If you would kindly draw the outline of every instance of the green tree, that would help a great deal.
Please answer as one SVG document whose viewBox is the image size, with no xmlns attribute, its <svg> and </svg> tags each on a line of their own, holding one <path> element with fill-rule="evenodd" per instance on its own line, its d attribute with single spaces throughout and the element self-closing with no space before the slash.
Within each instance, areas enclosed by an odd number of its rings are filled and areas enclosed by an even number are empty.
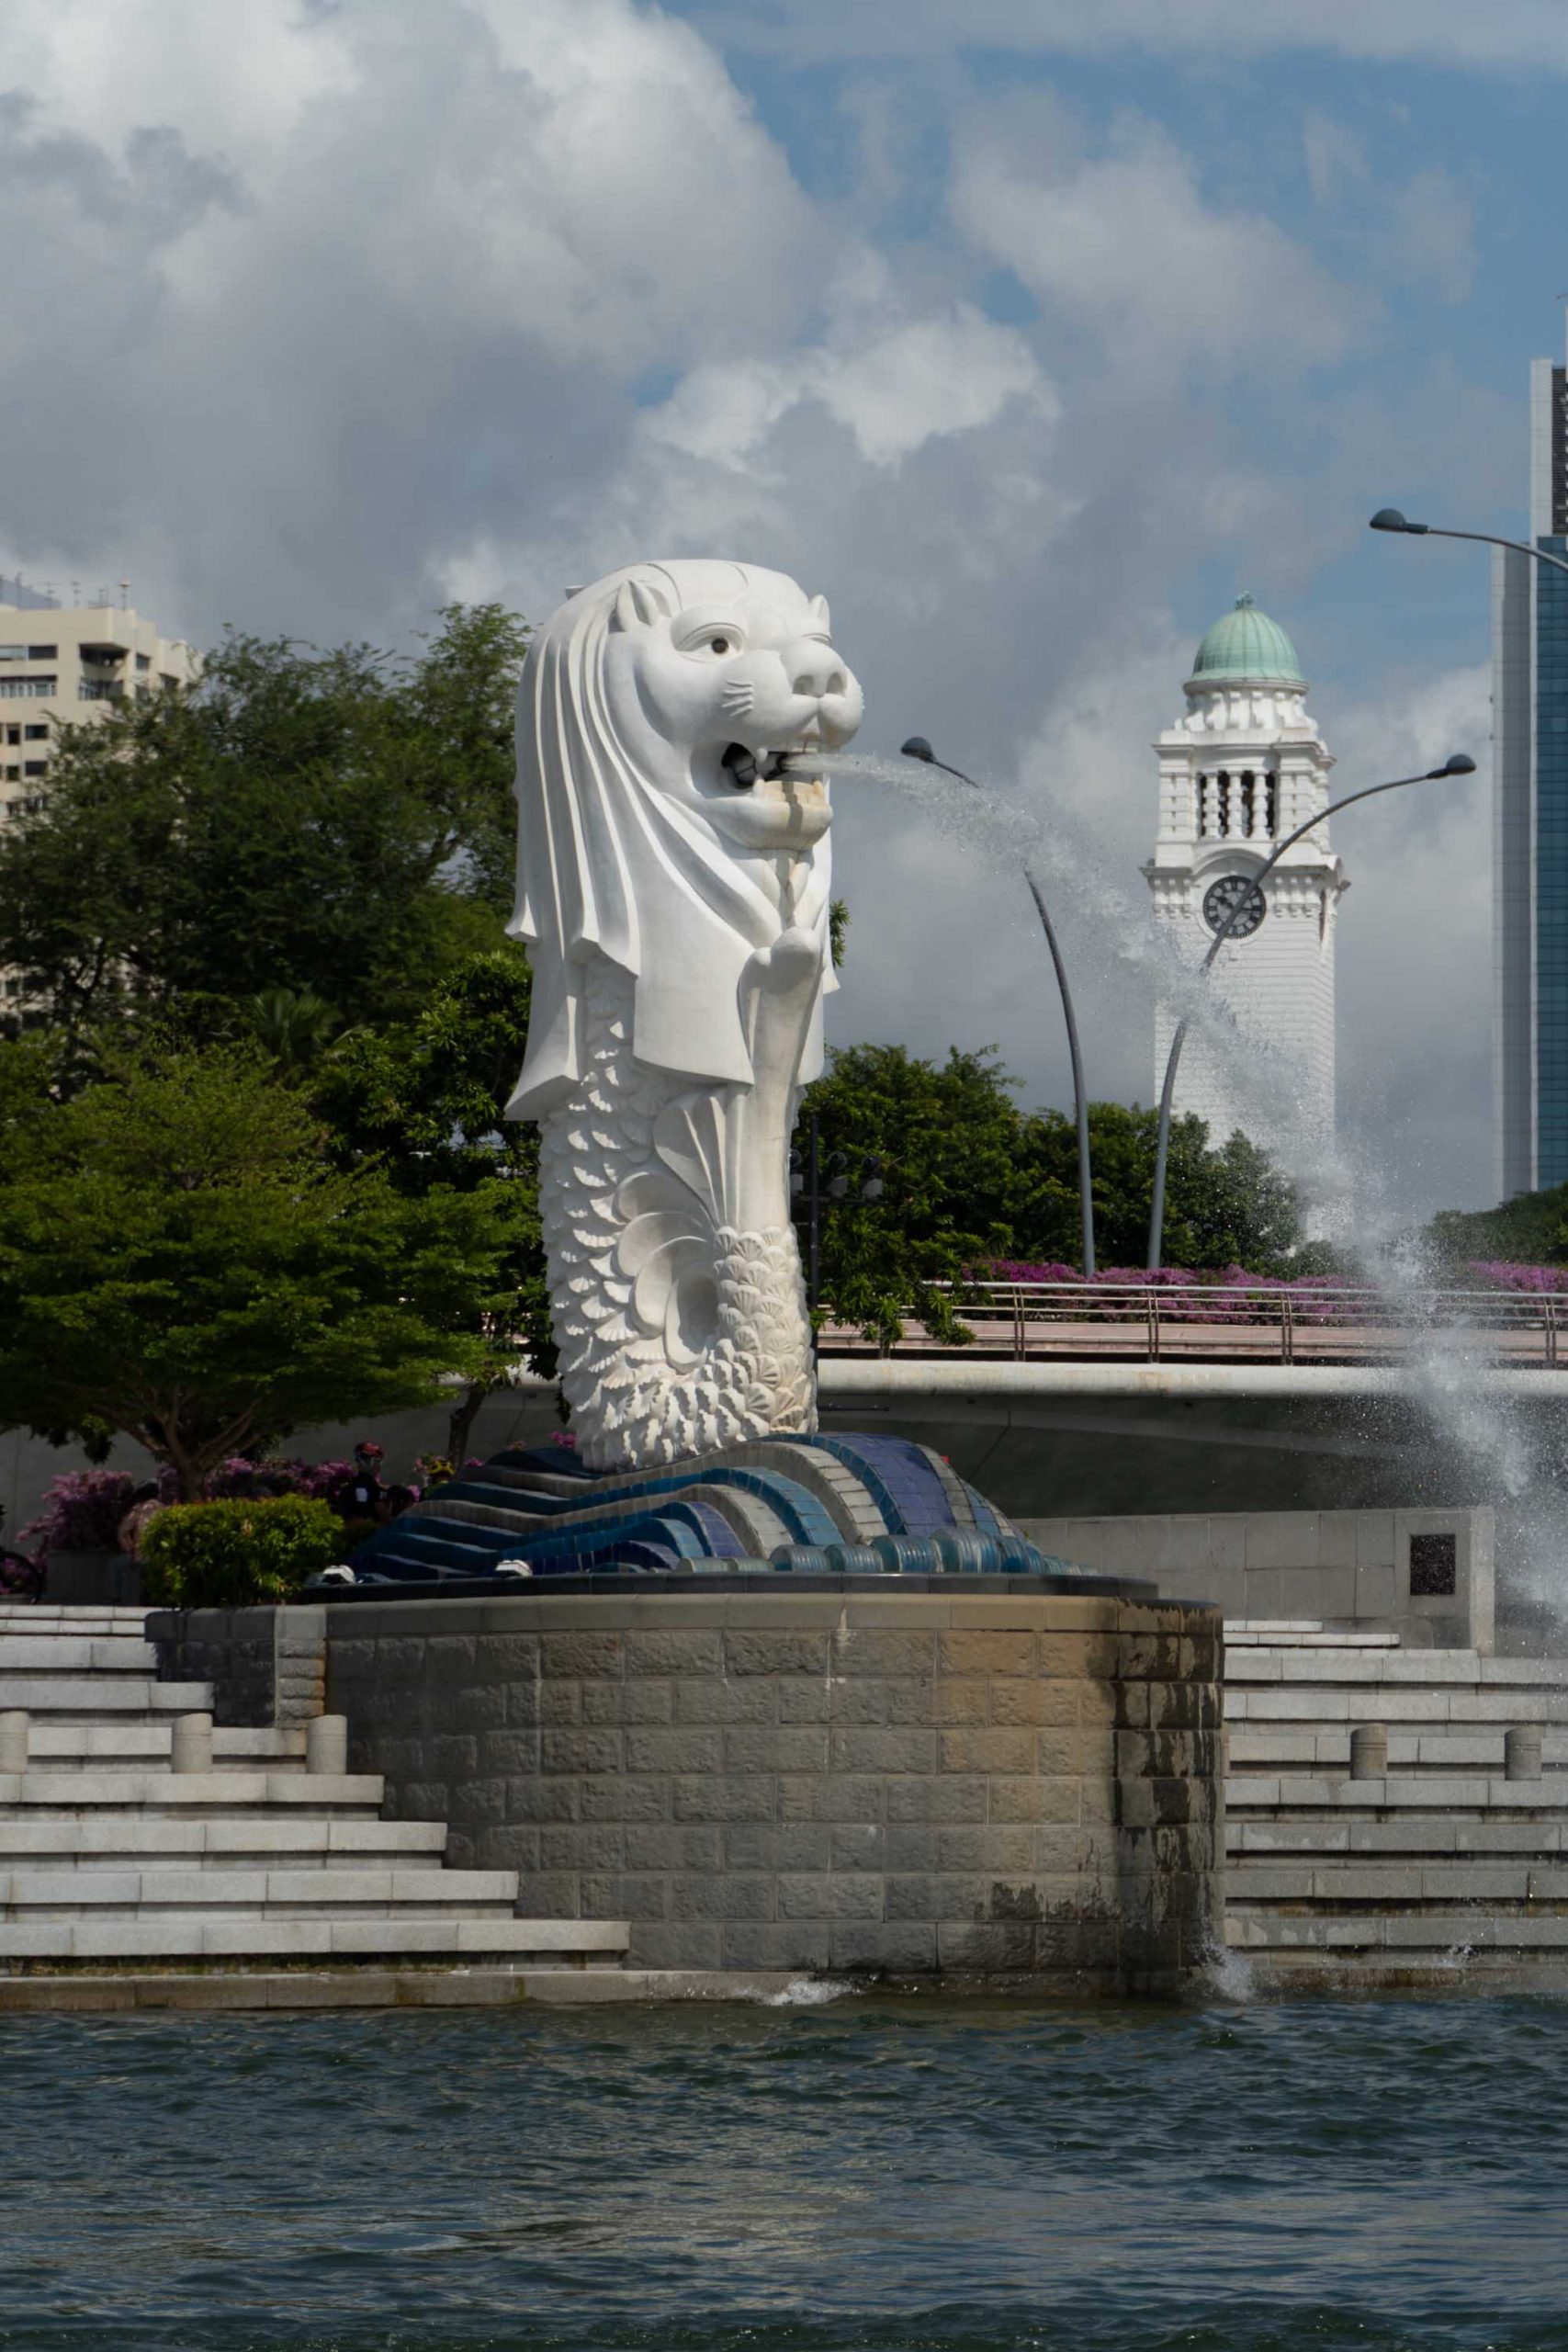
<svg viewBox="0 0 1568 2352">
<path fill-rule="evenodd" d="M 502 1112 L 521 1068 L 528 1022 L 529 972 L 522 950 L 509 945 L 470 957 L 436 983 L 427 1006 L 414 1018 L 380 1031 L 355 1031 L 317 1069 L 312 1098 L 332 1133 L 332 1156 L 344 1168 L 377 1164 L 403 1198 L 423 1202 L 451 1192 L 482 1200 L 504 1245 L 491 1292 L 453 1301 L 454 1325 L 479 1344 L 470 1376 L 454 1401 L 446 1451 L 460 1463 L 484 1396 L 513 1380 L 522 1356 L 547 1378 L 556 1370 L 537 1200 L 538 1136 L 536 1125 L 506 1121 Z"/>
<path fill-rule="evenodd" d="M 1452 1272 L 1472 1261 L 1497 1260 L 1515 1262 L 1550 1264 L 1568 1263 L 1568 1182 L 1517 1196 L 1488 1211 L 1438 1213 L 1427 1230 L 1431 1255 Z"/>
<path fill-rule="evenodd" d="M 445 612 L 440 631 L 416 658 L 394 659 L 360 645 L 330 651 L 232 635 L 209 661 L 197 687 L 130 702 L 103 722 L 62 730 L 44 805 L 0 836 L 0 962 L 27 971 L 38 1017 L 72 1034 L 115 1018 L 164 1021 L 177 1003 L 187 1024 L 223 1025 L 211 1008 L 287 993 L 322 1005 L 337 1026 L 414 1010 L 434 973 L 499 940 L 512 889 L 512 702 L 527 633 L 516 617 L 490 605 Z"/>
<path fill-rule="evenodd" d="M 898 1046 L 862 1045 L 840 1051 L 803 1100 L 803 1118 L 818 1113 L 822 1151 L 844 1153 L 852 1187 L 845 1203 L 824 1207 L 820 1289 L 840 1317 L 889 1341 L 907 1315 L 950 1341 L 966 1337 L 952 1297 L 932 1285 L 961 1283 L 994 1260 L 1077 1264 L 1080 1241 L 1076 1130 L 1072 1117 L 1053 1110 L 1026 1114 L 1014 1102 L 1015 1085 L 990 1051 L 951 1050 L 943 1066 L 922 1060 Z M 1189 1115 L 1173 1125 L 1168 1177 L 1165 1257 L 1168 1264 L 1209 1268 L 1237 1261 L 1260 1273 L 1284 1271 L 1292 1262 L 1299 1238 L 1293 1193 L 1265 1155 L 1239 1133 L 1213 1149 L 1202 1121 Z M 1145 1253 L 1156 1127 L 1156 1113 L 1108 1102 L 1090 1105 L 1089 1123 L 1099 1258 L 1102 1265 L 1142 1265 Z M 874 1204 L 858 1201 L 859 1170 L 873 1154 L 883 1163 L 884 1197 Z"/>
<path fill-rule="evenodd" d="M 1163 1256 L 1167 1265 L 1213 1269 L 1235 1262 L 1261 1274 L 1284 1272 L 1300 1242 L 1294 1192 L 1263 1151 L 1238 1131 L 1218 1148 L 1211 1145 L 1205 1122 L 1190 1114 L 1173 1121 L 1168 1162 Z M 1098 1261 L 1102 1267 L 1141 1267 L 1145 1261 L 1157 1128 L 1156 1110 L 1100 1102 L 1089 1107 Z M 1021 1185 L 1014 1217 L 1015 1248 L 1003 1254 L 1022 1260 L 1077 1262 L 1080 1243 L 1076 1128 L 1070 1114 L 1047 1109 L 1023 1117 L 1020 1126 Z"/>
<path fill-rule="evenodd" d="M 512 1237 L 491 1195 L 447 1187 L 415 1199 L 400 1193 L 380 1167 L 333 1167 L 321 1122 L 254 1048 L 153 1044 L 124 1056 L 65 1103 L 50 1094 L 48 1054 L 28 1044 L 0 1046 L 0 1425 L 22 1424 L 58 1439 L 125 1432 L 175 1471 L 183 1498 L 197 1499 L 204 1475 L 231 1452 L 261 1449 L 310 1421 L 434 1402 L 444 1375 L 475 1374 L 484 1351 L 464 1325 L 476 1300 L 495 1295 Z"/>
<path fill-rule="evenodd" d="M 862 1045 L 833 1053 L 828 1072 L 805 1092 L 801 1119 L 817 1114 L 822 1153 L 842 1152 L 849 1163 L 851 1192 L 844 1203 L 823 1206 L 820 1289 L 841 1318 L 891 1342 L 905 1315 L 916 1316 L 936 1335 L 951 1341 L 967 1337 L 947 1295 L 932 1285 L 961 1282 L 966 1270 L 1010 1250 L 1020 1119 L 1006 1076 L 988 1051 L 971 1053 L 953 1048 L 940 1068 L 895 1046 Z M 857 1199 L 860 1170 L 872 1155 L 882 1162 L 885 1196 L 872 1204 Z"/>
</svg>

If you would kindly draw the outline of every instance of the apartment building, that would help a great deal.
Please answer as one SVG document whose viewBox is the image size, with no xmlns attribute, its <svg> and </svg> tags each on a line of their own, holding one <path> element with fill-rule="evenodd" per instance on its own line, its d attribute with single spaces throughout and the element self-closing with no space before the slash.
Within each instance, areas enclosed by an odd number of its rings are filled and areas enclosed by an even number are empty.
<svg viewBox="0 0 1568 2352">
<path fill-rule="evenodd" d="M 39 807 L 47 786 L 53 740 L 60 724 L 89 719 L 132 696 L 146 697 L 162 686 L 188 684 L 197 673 L 197 657 L 185 640 L 162 637 L 152 620 L 130 608 L 125 582 L 116 602 L 102 589 L 96 603 L 66 605 L 19 580 L 0 576 L 0 823 Z"/>
</svg>

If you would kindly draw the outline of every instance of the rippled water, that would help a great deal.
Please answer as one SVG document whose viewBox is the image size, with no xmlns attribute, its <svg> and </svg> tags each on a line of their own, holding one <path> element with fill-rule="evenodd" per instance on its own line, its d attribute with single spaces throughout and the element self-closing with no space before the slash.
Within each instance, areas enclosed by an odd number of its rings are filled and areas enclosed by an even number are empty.
<svg viewBox="0 0 1568 2352">
<path fill-rule="evenodd" d="M 8 2019 L 0 2024 L 0 2345 L 306 2347 L 605 2347 L 605 2352 L 1099 2352 L 1099 2347 L 1394 2347 L 1568 2346 L 1568 2129 L 1563 2120 L 1568 2005 L 1504 2000 L 1067 2011 L 847 2000 L 827 2007 L 140 2020 Z"/>
</svg>

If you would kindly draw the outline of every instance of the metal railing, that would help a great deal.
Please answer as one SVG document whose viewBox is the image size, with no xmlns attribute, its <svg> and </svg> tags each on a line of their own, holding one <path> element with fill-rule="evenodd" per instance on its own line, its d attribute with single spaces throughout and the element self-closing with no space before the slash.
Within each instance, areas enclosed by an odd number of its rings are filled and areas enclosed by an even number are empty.
<svg viewBox="0 0 1568 2352">
<path fill-rule="evenodd" d="M 1335 1283 L 1273 1285 L 1262 1281 L 1251 1285 L 991 1282 L 931 1287 L 947 1293 L 972 1341 L 959 1346 L 933 1338 L 911 1317 L 890 1350 L 834 1321 L 830 1302 L 820 1337 L 821 1354 L 984 1355 L 1018 1361 L 1267 1362 L 1286 1363 L 1391 1363 L 1409 1355 L 1424 1336 L 1440 1332 L 1478 1362 L 1558 1368 L 1562 1363 L 1562 1336 L 1568 1325 L 1568 1289 L 1548 1293 L 1427 1288 L 1392 1296 L 1373 1287 Z"/>
</svg>

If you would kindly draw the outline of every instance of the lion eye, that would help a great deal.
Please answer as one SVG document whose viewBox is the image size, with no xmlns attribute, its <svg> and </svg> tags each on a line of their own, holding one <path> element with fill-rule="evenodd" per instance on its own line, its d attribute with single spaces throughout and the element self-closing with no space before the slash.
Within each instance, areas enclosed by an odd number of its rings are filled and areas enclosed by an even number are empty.
<svg viewBox="0 0 1568 2352">
<path fill-rule="evenodd" d="M 709 640 L 710 650 L 716 654 L 728 654 L 731 650 L 731 640 L 723 635 L 716 635 Z"/>
</svg>

